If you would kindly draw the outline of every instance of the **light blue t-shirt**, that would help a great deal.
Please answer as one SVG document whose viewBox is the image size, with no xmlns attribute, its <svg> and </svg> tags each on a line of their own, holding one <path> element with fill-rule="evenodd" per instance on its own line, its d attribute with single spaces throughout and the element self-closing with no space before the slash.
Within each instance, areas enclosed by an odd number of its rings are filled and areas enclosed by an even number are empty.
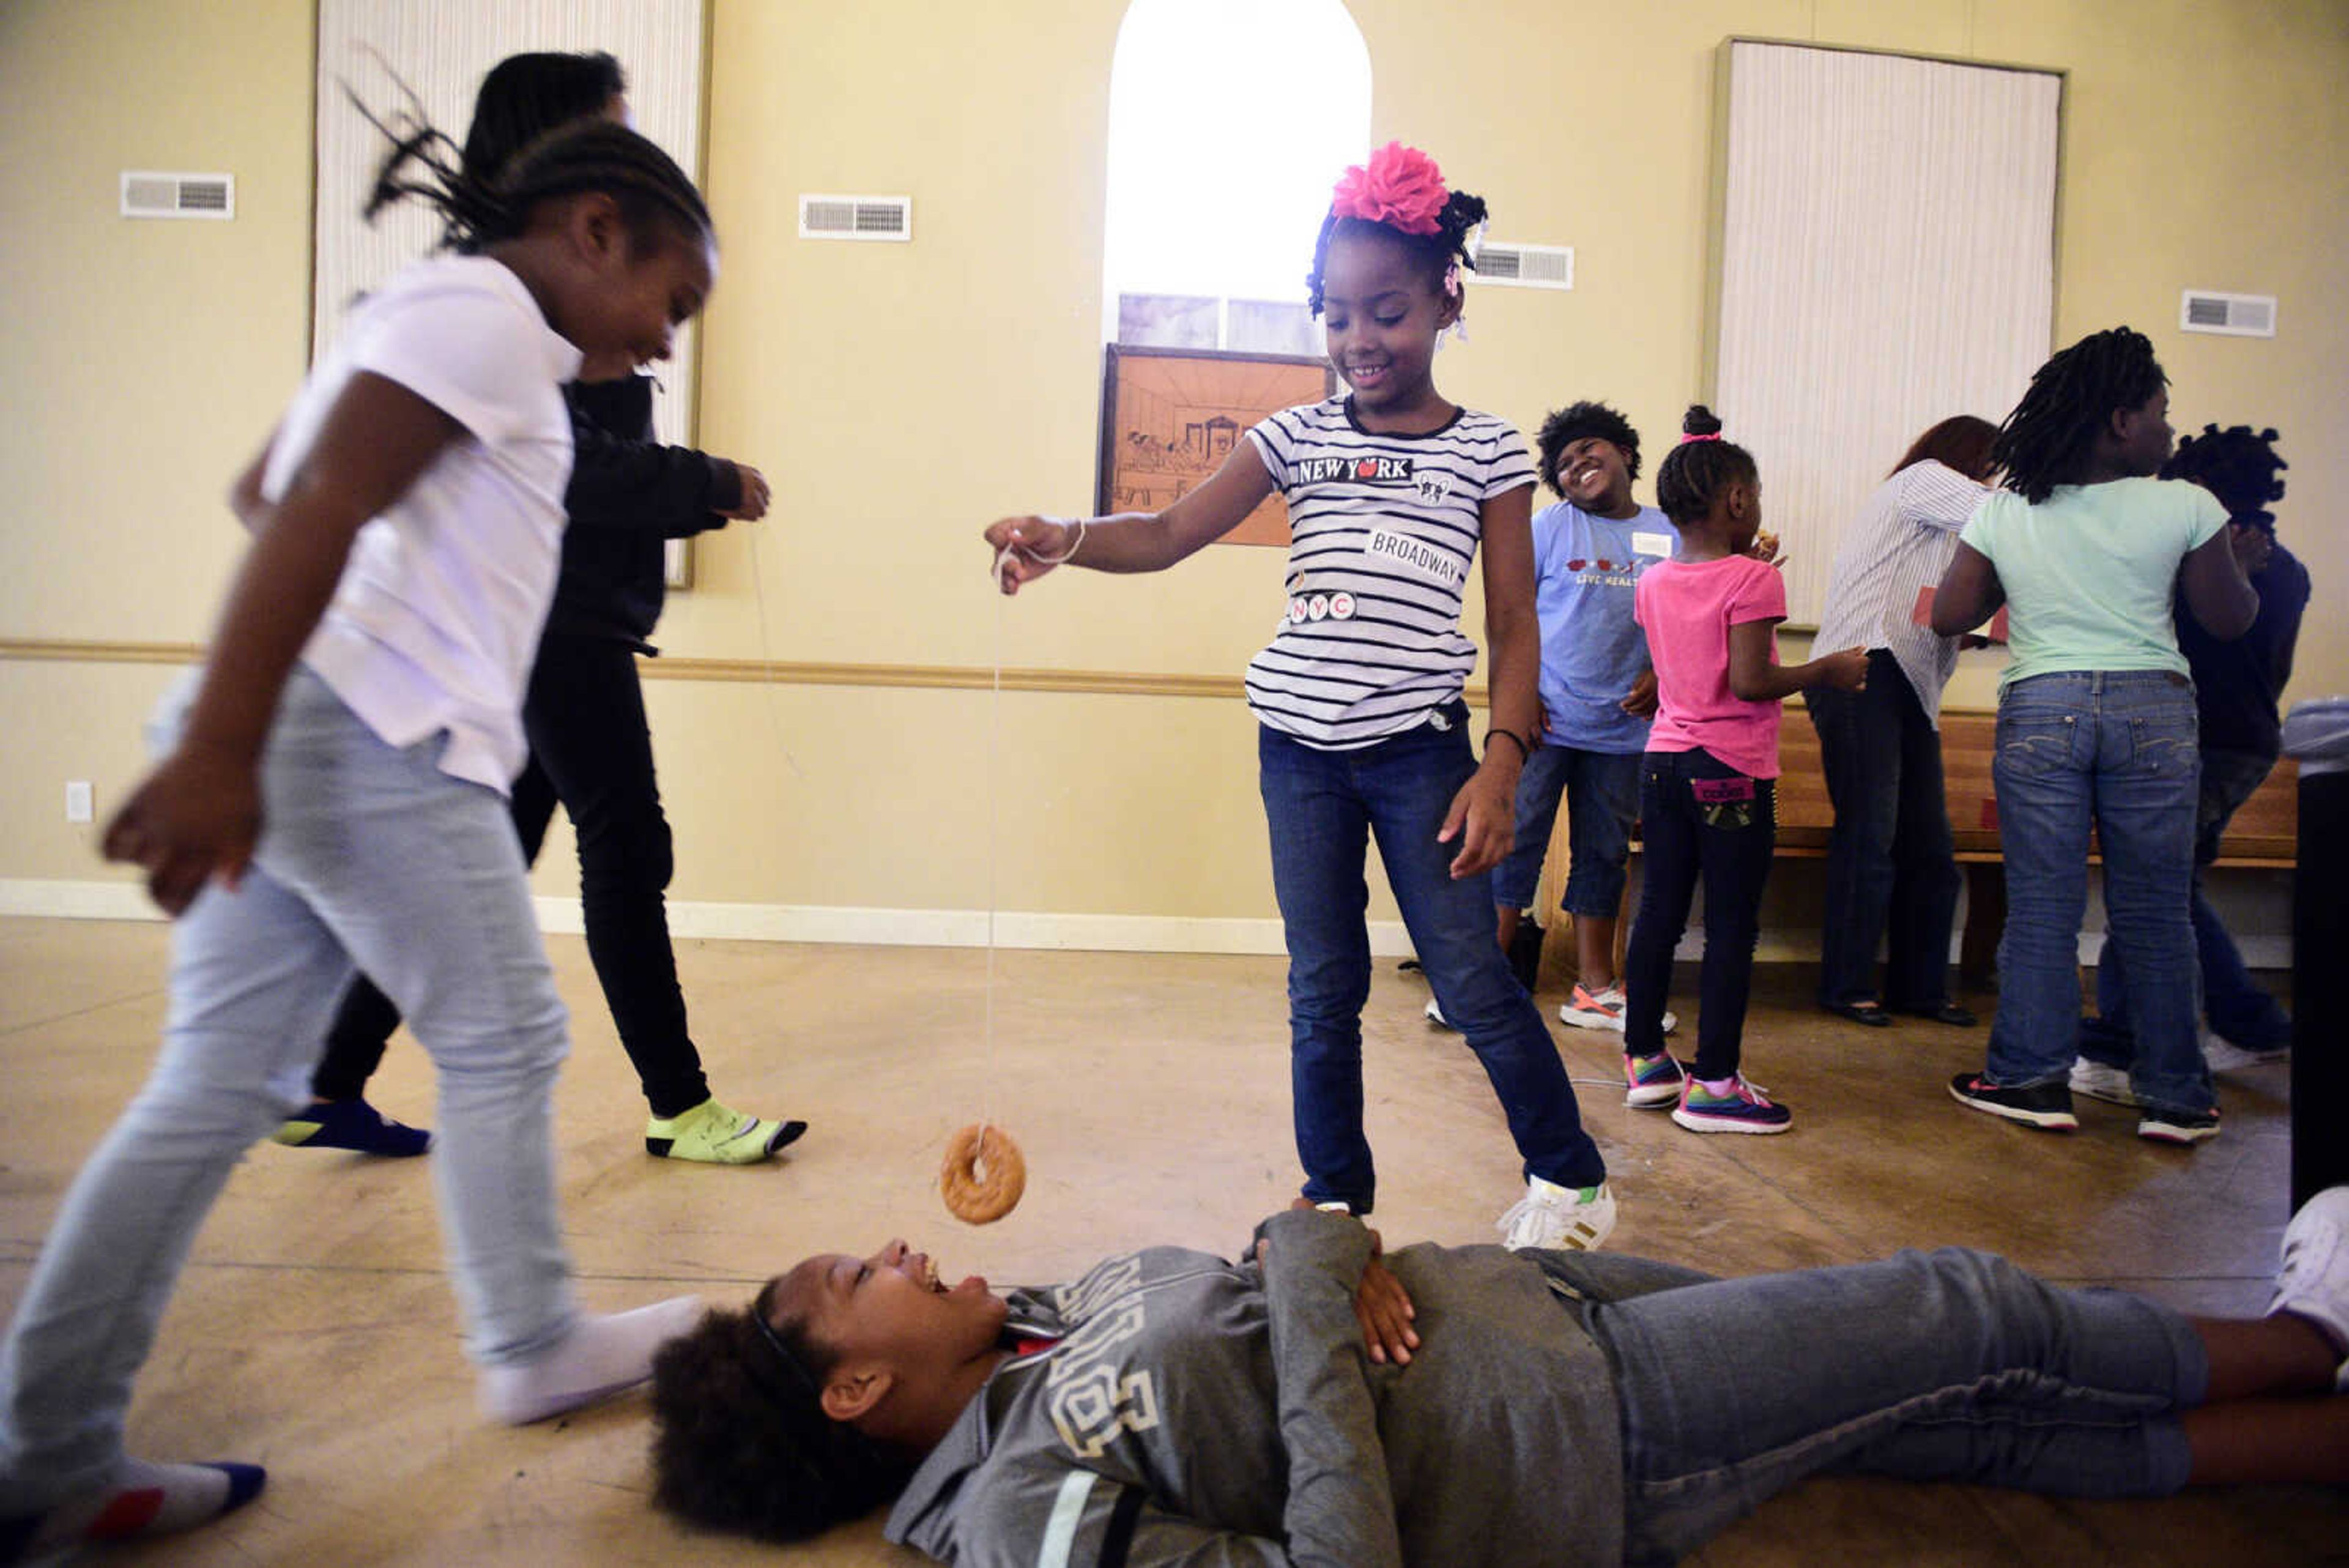
<svg viewBox="0 0 2349 1568">
<path fill-rule="evenodd" d="M 1646 640 L 1632 614 L 1636 577 L 1647 566 L 1678 554 L 1679 532 L 1657 508 L 1643 507 L 1631 518 L 1617 520 L 1593 515 L 1563 500 L 1540 511 L 1532 520 L 1542 652 L 1539 695 L 1549 724 L 1542 743 L 1616 754 L 1641 753 L 1648 744 L 1649 722 L 1624 712 L 1619 703 L 1650 664 Z"/>
<path fill-rule="evenodd" d="M 2227 524 L 2226 510 L 2209 491 L 2189 482 L 2132 478 L 2085 485 L 2061 485 L 2037 505 L 2009 491 L 1994 492 L 1971 515 L 1960 540 L 1987 557 L 1996 570 L 2009 607 L 2011 662 L 2000 684 L 2059 671 L 2189 670 L 2174 634 L 2172 602 L 2181 562 Z"/>
</svg>

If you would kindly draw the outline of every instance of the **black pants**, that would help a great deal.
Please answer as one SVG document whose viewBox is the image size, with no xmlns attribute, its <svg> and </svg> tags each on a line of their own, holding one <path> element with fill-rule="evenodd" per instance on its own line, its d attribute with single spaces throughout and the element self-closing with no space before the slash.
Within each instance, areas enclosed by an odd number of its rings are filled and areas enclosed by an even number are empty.
<svg viewBox="0 0 2349 1568">
<path fill-rule="evenodd" d="M 1739 1070 L 1762 895 L 1775 846 L 1775 780 L 1752 780 L 1701 749 L 1683 753 L 1648 752 L 1642 761 L 1640 806 L 1645 863 L 1641 898 L 1626 949 L 1626 1050 L 1650 1055 L 1665 1048 L 1661 1026 L 1677 947 L 1701 877 L 1704 889 L 1705 950 L 1701 976 L 1697 1055 L 1691 1070 L 1701 1080 L 1723 1080 Z"/>
<path fill-rule="evenodd" d="M 1947 811 L 1940 739 L 1901 668 L 1889 650 L 1870 650 L 1866 687 L 1857 693 L 1814 686 L 1803 695 L 1820 743 L 1822 763 L 1835 815 L 1827 856 L 1819 1000 L 1825 1006 L 1879 1000 L 1874 981 L 1877 948 L 1890 928 L 1882 1003 L 1899 1011 L 1930 1012 L 1948 1003 L 1948 949 L 1961 883 Z"/>
<path fill-rule="evenodd" d="M 673 1116 L 709 1097 L 700 1061 L 689 1034 L 666 919 L 664 893 L 673 869 L 672 840 L 659 801 L 649 732 L 633 649 L 626 643 L 552 634 L 543 641 L 523 710 L 531 756 L 512 788 L 511 807 L 526 859 L 534 864 L 558 800 L 573 822 L 580 860 L 582 901 L 588 950 L 618 1031 L 655 1116 Z M 332 1099 L 359 1098 L 400 1018 L 397 1009 L 364 975 L 345 996 L 312 1082 L 315 1096 Z"/>
</svg>

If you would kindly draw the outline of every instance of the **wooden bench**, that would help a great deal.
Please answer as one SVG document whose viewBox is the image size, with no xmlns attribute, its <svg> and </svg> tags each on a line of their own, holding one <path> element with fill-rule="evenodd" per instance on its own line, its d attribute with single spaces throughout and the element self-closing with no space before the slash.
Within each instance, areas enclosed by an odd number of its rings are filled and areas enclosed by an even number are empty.
<svg viewBox="0 0 2349 1568">
<path fill-rule="evenodd" d="M 1995 950 L 2005 917 L 2005 887 L 1992 772 L 1996 716 L 1990 711 L 1944 710 L 1940 717 L 1945 794 L 1958 859 L 1966 876 L 1968 893 L 1960 962 L 1961 983 L 1986 990 L 1994 978 Z M 1825 857 L 1834 819 L 1815 730 L 1798 701 L 1788 704 L 1780 735 L 1782 776 L 1779 783 L 1777 856 L 1789 858 Z M 2219 866 L 2290 869 L 2295 861 L 2297 826 L 2297 765 L 2286 758 L 2236 815 L 2224 839 Z"/>
<path fill-rule="evenodd" d="M 1992 772 L 1996 715 L 1978 710 L 1943 710 L 1940 718 L 1945 793 L 1959 861 L 1967 877 L 1966 919 L 1961 945 L 1960 981 L 1970 989 L 1988 990 L 1994 981 L 1995 951 L 2006 912 L 2005 887 Z M 1781 776 L 1777 785 L 1776 857 L 1816 860 L 1826 857 L 1834 818 L 1815 730 L 1799 699 L 1786 704 L 1780 737 Z M 2297 766 L 2286 758 L 2236 815 L 2223 841 L 2220 866 L 2289 869 L 2295 864 L 2297 843 Z M 1555 910 L 1567 861 L 1567 813 L 1562 805 L 1545 868 L 1540 909 Z"/>
</svg>

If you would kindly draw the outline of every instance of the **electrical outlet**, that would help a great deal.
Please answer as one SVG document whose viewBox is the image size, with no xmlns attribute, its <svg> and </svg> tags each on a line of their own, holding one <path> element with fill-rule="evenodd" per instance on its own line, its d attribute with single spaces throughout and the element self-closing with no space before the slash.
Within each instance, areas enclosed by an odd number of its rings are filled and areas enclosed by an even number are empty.
<svg viewBox="0 0 2349 1568">
<path fill-rule="evenodd" d="M 90 823 L 94 817 L 94 795 L 92 783 L 85 780 L 70 780 L 66 783 L 66 819 L 70 823 Z"/>
</svg>

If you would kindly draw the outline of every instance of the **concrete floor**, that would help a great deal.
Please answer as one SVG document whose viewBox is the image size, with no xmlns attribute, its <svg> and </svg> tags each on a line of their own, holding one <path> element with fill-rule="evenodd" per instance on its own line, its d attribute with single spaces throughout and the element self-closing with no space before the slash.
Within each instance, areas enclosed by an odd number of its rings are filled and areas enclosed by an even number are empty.
<svg viewBox="0 0 2349 1568">
<path fill-rule="evenodd" d="M 1275 960 L 1057 952 L 999 953 L 990 1041 L 982 951 L 688 942 L 678 956 L 717 1092 L 740 1107 L 806 1117 L 813 1130 L 781 1160 L 745 1170 L 674 1167 L 642 1154 L 642 1104 L 576 938 L 550 942 L 576 1034 L 557 1097 L 564 1217 L 585 1303 L 615 1309 L 690 1289 L 730 1300 L 811 1250 L 866 1250 L 898 1233 L 937 1254 L 944 1272 L 1040 1283 L 1142 1241 L 1234 1251 L 1256 1220 L 1293 1194 L 1282 964 Z M 430 1166 L 261 1146 L 236 1174 L 196 1247 L 131 1414 L 133 1450 L 160 1459 L 243 1458 L 272 1469 L 264 1498 L 220 1526 L 105 1560 L 126 1564 L 910 1564 L 868 1521 L 795 1552 L 689 1533 L 649 1509 L 641 1396 L 538 1428 L 492 1429 L 475 1417 L 433 1210 Z M 1909 1243 L 1992 1247 L 2061 1282 L 2125 1284 L 2196 1312 L 2251 1314 L 2263 1306 L 2287 1206 L 2286 1070 L 2258 1067 L 2222 1079 L 2225 1136 L 2190 1152 L 2143 1144 L 2127 1112 L 2083 1101 L 2079 1133 L 2053 1137 L 1963 1111 L 1945 1093 L 1948 1075 L 1979 1064 L 1985 1033 L 1919 1023 L 1866 1031 L 1809 1010 L 1806 971 L 1764 971 L 1747 1034 L 1747 1070 L 1797 1113 L 1785 1138 L 1698 1137 L 1622 1105 L 1610 1040 L 1556 1030 L 1622 1198 L 1615 1247 L 1729 1272 L 1863 1259 Z M 1692 1560 L 1713 1568 L 1814 1568 L 1821 1563 L 2273 1564 L 2349 1562 L 2349 1496 L 2309 1489 L 2239 1489 L 2150 1504 L 2080 1504 L 1969 1489 L 1834 1479 L 1779 1499 Z M 0 1312 L 12 1309 L 67 1181 L 144 1074 L 163 1010 L 164 926 L 5 919 L 0 932 Z M 1519 1186 L 1498 1107 L 1464 1047 L 1423 1023 L 1423 985 L 1382 965 L 1366 1018 L 1371 1135 L 1381 1159 L 1381 1228 L 1392 1241 L 1480 1241 Z M 1027 1199 L 1003 1223 L 974 1230 L 945 1215 L 934 1167 L 954 1128 L 984 1116 L 1014 1130 L 1030 1165 Z M 377 1081 L 377 1103 L 411 1123 L 432 1121 L 429 1070 L 403 1036 Z"/>
</svg>

